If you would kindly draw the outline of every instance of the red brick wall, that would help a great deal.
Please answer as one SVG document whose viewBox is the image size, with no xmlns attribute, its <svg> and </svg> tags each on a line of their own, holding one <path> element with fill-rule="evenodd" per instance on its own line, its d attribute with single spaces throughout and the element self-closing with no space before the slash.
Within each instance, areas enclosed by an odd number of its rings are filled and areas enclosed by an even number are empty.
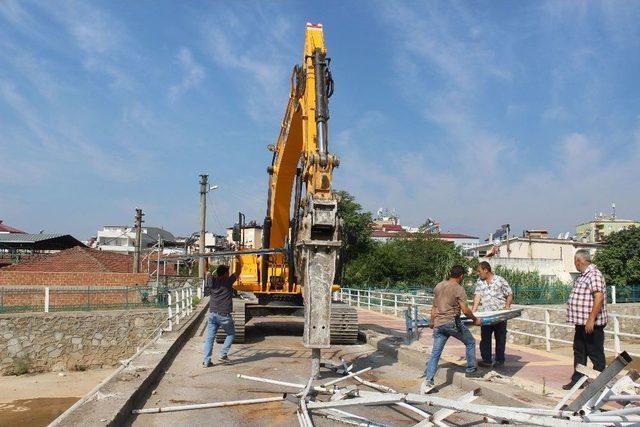
<svg viewBox="0 0 640 427">
<path fill-rule="evenodd" d="M 64 309 L 65 306 L 76 306 L 80 309 L 88 307 L 94 310 L 98 310 L 112 304 L 122 305 L 129 304 L 142 304 L 143 291 L 149 293 L 147 286 L 140 290 L 131 287 L 123 289 L 116 287 L 109 289 L 96 289 L 91 292 L 87 292 L 87 288 L 63 287 L 52 287 L 50 291 L 49 305 L 51 310 Z M 29 287 L 28 291 L 16 292 L 14 287 L 4 290 L 0 285 L 0 310 L 18 306 L 24 307 L 29 306 L 38 311 L 42 311 L 44 307 L 44 286 Z"/>
<path fill-rule="evenodd" d="M 0 285 L 28 285 L 67 286 L 80 286 L 84 285 L 105 286 L 118 286 L 142 284 L 147 284 L 150 276 L 146 273 L 121 273 L 99 272 L 41 272 L 0 270 Z"/>
</svg>

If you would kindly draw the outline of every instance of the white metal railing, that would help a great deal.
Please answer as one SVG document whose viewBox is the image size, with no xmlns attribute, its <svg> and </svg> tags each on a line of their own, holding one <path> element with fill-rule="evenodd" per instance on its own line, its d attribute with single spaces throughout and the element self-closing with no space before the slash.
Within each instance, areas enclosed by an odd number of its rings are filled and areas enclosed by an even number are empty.
<svg viewBox="0 0 640 427">
<path fill-rule="evenodd" d="M 168 293 L 168 308 L 167 306 L 168 314 L 168 325 L 165 331 L 173 331 L 174 321 L 176 326 L 180 324 L 180 320 L 189 315 L 193 312 L 194 305 L 193 301 L 194 293 L 194 289 L 190 286 L 186 286 L 181 288 L 170 290 Z"/>
<path fill-rule="evenodd" d="M 431 309 L 432 295 L 414 295 L 406 293 L 397 293 L 380 290 L 342 288 L 334 294 L 334 298 L 353 306 L 383 313 L 392 314 L 397 317 L 404 317 L 404 309 L 416 307 L 427 315 Z M 526 336 L 543 340 L 545 344 L 546 351 L 550 352 L 552 343 L 572 344 L 572 341 L 553 336 L 553 327 L 564 328 L 573 330 L 574 326 L 570 324 L 556 323 L 551 321 L 551 313 L 556 312 L 565 313 L 564 309 L 526 305 L 514 305 L 513 308 L 522 308 L 528 312 L 542 314 L 544 320 L 540 320 L 521 317 L 512 320 L 533 324 L 544 325 L 544 335 L 527 332 L 512 328 L 507 331 L 511 334 Z M 634 339 L 640 343 L 640 335 L 622 331 L 620 321 L 626 319 L 636 322 L 640 321 L 640 317 L 609 312 L 609 323 L 605 329 L 605 337 L 612 337 L 612 347 L 605 346 L 605 351 L 616 354 L 622 353 L 621 338 Z M 640 357 L 640 354 L 630 351 L 626 351 L 633 356 Z"/>
</svg>

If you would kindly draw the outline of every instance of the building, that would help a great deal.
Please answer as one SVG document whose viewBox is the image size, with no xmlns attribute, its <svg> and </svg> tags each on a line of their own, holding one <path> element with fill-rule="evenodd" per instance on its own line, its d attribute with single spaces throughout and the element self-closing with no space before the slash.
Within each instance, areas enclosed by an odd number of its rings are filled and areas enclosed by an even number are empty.
<svg viewBox="0 0 640 427">
<path fill-rule="evenodd" d="M 479 243 L 479 237 L 458 233 L 433 233 L 425 231 L 419 227 L 409 227 L 391 223 L 375 224 L 374 222 L 374 228 L 372 231 L 372 240 L 383 243 L 396 238 L 409 237 L 421 233 L 432 235 L 438 237 L 443 240 L 451 242 L 456 246 L 460 246 L 465 251 L 476 247 Z"/>
<path fill-rule="evenodd" d="M 404 227 L 398 224 L 388 223 L 384 223 L 380 224 L 374 223 L 374 227 L 372 231 L 372 240 L 380 242 L 386 242 L 392 239 L 400 237 L 405 237 L 409 234 Z"/>
<path fill-rule="evenodd" d="M 640 227 L 640 222 L 638 221 L 625 219 L 620 219 L 615 216 L 615 209 L 611 215 L 599 214 L 591 221 L 580 224 L 576 226 L 576 234 L 578 238 L 586 242 L 597 243 L 603 242 L 605 237 L 612 233 L 633 227 Z"/>
<path fill-rule="evenodd" d="M 132 274 L 133 268 L 133 256 L 87 248 L 83 246 L 78 246 L 55 253 L 45 254 L 34 257 L 0 269 L 0 285 L 20 285 L 35 286 L 39 285 L 62 286 L 108 286 L 146 284 L 149 277 L 147 273 Z"/>
<path fill-rule="evenodd" d="M 240 234 L 241 244 L 243 248 L 247 248 L 258 249 L 262 248 L 262 226 L 258 225 L 255 221 L 252 221 L 243 226 Z M 234 241 L 233 236 L 234 227 L 227 228 L 226 239 L 230 246 L 237 246 L 239 243 Z"/>
<path fill-rule="evenodd" d="M 128 226 L 105 226 L 97 232 L 96 248 L 107 251 L 126 253 L 133 253 L 135 249 L 135 228 Z M 161 228 L 155 227 L 142 227 L 141 232 L 141 247 L 142 249 L 151 247 L 157 243 L 160 237 L 165 245 L 174 245 L 177 239 L 169 232 Z"/>
<path fill-rule="evenodd" d="M 471 250 L 480 244 L 479 237 L 464 234 L 456 233 L 440 233 L 436 234 L 440 239 L 452 242 L 456 246 L 460 246 L 464 252 Z"/>
<path fill-rule="evenodd" d="M 226 249 L 229 245 L 225 236 L 216 234 L 211 232 L 205 232 L 205 247 L 208 252 L 212 252 Z"/>
<path fill-rule="evenodd" d="M 574 254 L 579 249 L 587 249 L 593 253 L 601 244 L 584 242 L 565 239 L 543 238 L 526 235 L 522 237 L 510 237 L 503 240 L 497 240 L 472 248 L 473 255 L 487 261 L 493 266 L 502 266 L 506 268 L 523 271 L 536 271 L 543 277 L 569 282 L 579 274 L 574 265 Z"/>
<path fill-rule="evenodd" d="M 26 234 L 25 232 L 9 226 L 5 224 L 4 224 L 2 220 L 0 220 L 0 234 L 18 233 L 19 234 Z"/>
</svg>

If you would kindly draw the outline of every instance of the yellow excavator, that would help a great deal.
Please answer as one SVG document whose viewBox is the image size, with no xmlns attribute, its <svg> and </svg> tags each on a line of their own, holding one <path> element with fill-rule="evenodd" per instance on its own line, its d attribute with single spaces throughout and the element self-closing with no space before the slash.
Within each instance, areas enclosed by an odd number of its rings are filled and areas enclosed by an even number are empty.
<svg viewBox="0 0 640 427">
<path fill-rule="evenodd" d="M 319 364 L 319 350 L 334 344 L 350 344 L 356 342 L 358 329 L 357 310 L 344 304 L 332 302 L 332 291 L 339 289 L 334 282 L 341 244 L 341 220 L 337 213 L 338 197 L 331 187 L 333 170 L 339 165 L 339 159 L 329 151 L 328 140 L 329 103 L 334 87 L 325 45 L 322 24 L 306 24 L 303 62 L 292 69 L 290 95 L 276 144 L 267 148 L 274 153 L 268 170 L 269 178 L 267 213 L 263 223 L 262 249 L 243 249 L 241 237 L 243 226 L 240 220 L 234 229 L 234 240 L 240 241 L 240 253 L 234 262 L 241 262 L 241 272 L 234 288 L 251 299 L 234 299 L 234 318 L 236 325 L 236 341 L 244 342 L 244 325 L 251 317 L 275 314 L 304 315 L 305 321 L 303 344 L 312 351 Z"/>
</svg>

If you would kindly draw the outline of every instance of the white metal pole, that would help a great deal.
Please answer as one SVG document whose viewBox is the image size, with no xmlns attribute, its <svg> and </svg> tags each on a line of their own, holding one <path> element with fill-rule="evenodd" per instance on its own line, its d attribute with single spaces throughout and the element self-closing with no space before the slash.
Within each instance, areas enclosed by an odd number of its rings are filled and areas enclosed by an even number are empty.
<svg viewBox="0 0 640 427">
<path fill-rule="evenodd" d="M 44 312 L 49 312 L 50 294 L 50 289 L 49 287 L 45 287 L 44 292 L 45 290 L 44 307 Z"/>
<path fill-rule="evenodd" d="M 616 291 L 616 287 L 614 284 L 611 288 L 612 298 L 612 304 L 616 304 L 616 298 L 617 300 Z"/>
<path fill-rule="evenodd" d="M 178 292 L 176 291 L 174 291 L 175 305 L 175 310 L 176 324 L 179 324 L 180 320 L 180 305 L 178 297 Z"/>
<path fill-rule="evenodd" d="M 183 287 L 181 290 L 181 310 L 182 316 L 183 318 L 186 314 L 186 306 L 185 291 Z"/>
<path fill-rule="evenodd" d="M 398 314 L 398 294 L 396 293 L 394 293 L 394 314 L 397 318 Z"/>
<path fill-rule="evenodd" d="M 173 316 L 171 304 L 172 304 L 172 299 L 171 294 L 172 293 L 168 292 L 168 331 L 172 331 L 172 322 Z"/>
<path fill-rule="evenodd" d="M 380 313 L 383 313 L 383 293 L 384 292 L 380 291 Z"/>
<path fill-rule="evenodd" d="M 371 310 L 371 290 L 367 290 L 367 309 L 370 310 Z"/>
<path fill-rule="evenodd" d="M 172 412 L 198 409 L 223 407 L 252 404 L 264 403 L 284 400 L 285 396 L 280 396 L 276 397 L 270 397 L 235 401 L 221 402 L 175 406 L 151 408 L 136 409 L 132 410 L 132 414 L 146 414 L 153 413 Z"/>
<path fill-rule="evenodd" d="M 619 337 L 620 329 L 620 324 L 619 319 L 617 315 L 613 315 L 614 327 L 614 346 L 616 353 L 616 354 L 620 354 L 622 350 L 621 351 L 620 335 Z"/>
<path fill-rule="evenodd" d="M 545 340 L 546 350 L 547 352 L 551 352 L 551 335 L 550 318 L 550 314 L 548 309 L 545 309 L 544 315 L 545 323 Z"/>
<path fill-rule="evenodd" d="M 369 367 L 368 367 L 356 372 L 353 372 L 345 376 L 334 379 L 323 384 L 322 383 L 322 387 L 327 387 L 331 385 L 336 384 L 350 378 L 363 373 L 371 370 L 373 368 Z"/>
</svg>

